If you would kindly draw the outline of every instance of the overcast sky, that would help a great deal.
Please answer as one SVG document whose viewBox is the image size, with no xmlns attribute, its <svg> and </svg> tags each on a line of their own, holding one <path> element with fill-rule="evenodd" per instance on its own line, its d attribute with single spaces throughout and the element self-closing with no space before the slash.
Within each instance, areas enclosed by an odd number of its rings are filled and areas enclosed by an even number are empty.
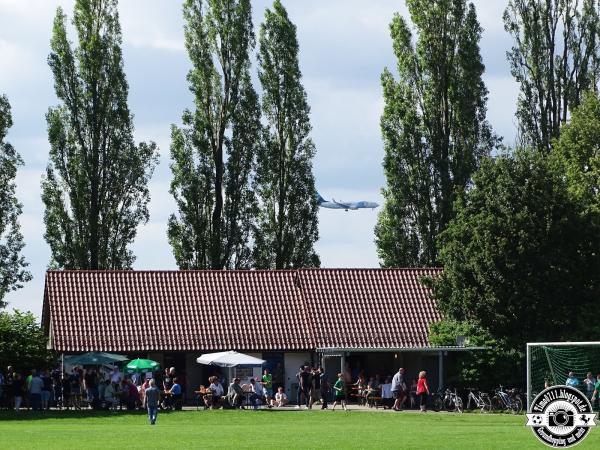
<svg viewBox="0 0 600 450">
<path fill-rule="evenodd" d="M 384 67 L 395 67 L 388 27 L 394 12 L 406 13 L 404 0 L 282 0 L 297 27 L 300 49 L 300 64 L 311 110 L 312 134 L 317 150 L 314 167 L 318 190 L 324 197 L 339 200 L 373 200 L 383 203 L 380 191 L 385 182 L 382 168 L 383 148 L 379 127 L 383 103 L 380 85 L 380 75 Z M 166 237 L 166 220 L 175 208 L 169 193 L 169 131 L 171 123 L 180 124 L 183 108 L 191 106 L 192 98 L 185 79 L 189 64 L 183 41 L 183 24 L 180 0 L 121 0 L 119 8 L 123 34 L 125 69 L 130 87 L 129 104 L 134 116 L 136 140 L 154 140 L 160 147 L 161 161 L 151 182 L 150 223 L 140 227 L 133 249 L 137 257 L 135 269 L 177 269 Z M 9 307 L 41 313 L 44 275 L 49 259 L 49 249 L 43 238 L 43 207 L 40 197 L 40 179 L 48 160 L 45 114 L 49 106 L 57 104 L 51 74 L 46 62 L 54 13 L 59 4 L 71 18 L 73 0 L 0 0 L 0 92 L 7 95 L 12 106 L 14 124 L 7 138 L 26 161 L 17 178 L 19 199 L 24 205 L 21 222 L 26 244 L 24 252 L 34 278 L 24 289 L 8 295 Z M 503 28 L 501 17 L 508 0 L 474 0 L 484 30 L 481 48 L 486 69 L 485 78 L 489 92 L 488 117 L 495 130 L 509 145 L 513 143 L 515 134 L 514 116 L 517 88 L 510 74 L 505 54 L 512 43 Z M 317 245 L 323 267 L 378 267 L 373 231 L 378 211 L 341 211 L 320 209 L 320 239 Z M 254 23 L 257 28 L 270 1 L 253 0 Z"/>
</svg>

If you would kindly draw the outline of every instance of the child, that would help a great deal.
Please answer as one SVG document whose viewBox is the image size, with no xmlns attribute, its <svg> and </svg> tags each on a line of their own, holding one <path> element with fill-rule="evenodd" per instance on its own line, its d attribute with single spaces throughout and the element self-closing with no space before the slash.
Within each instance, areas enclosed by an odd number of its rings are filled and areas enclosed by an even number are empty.
<svg viewBox="0 0 600 450">
<path fill-rule="evenodd" d="M 345 395 L 345 384 L 342 373 L 338 373 L 338 378 L 333 387 L 335 396 L 335 400 L 332 409 L 334 411 L 336 406 L 339 400 L 340 401 L 344 410 L 347 411 Z"/>
<path fill-rule="evenodd" d="M 288 400 L 286 394 L 285 394 L 282 386 L 279 386 L 274 400 L 272 398 L 271 403 L 271 405 L 274 406 L 281 407 L 285 406 L 288 402 Z"/>
<path fill-rule="evenodd" d="M 422 370 L 419 374 L 419 380 L 418 378 L 416 393 L 420 400 L 420 408 L 421 412 L 426 412 L 426 408 L 427 400 L 429 394 L 429 390 L 426 378 L 426 372 Z"/>
</svg>

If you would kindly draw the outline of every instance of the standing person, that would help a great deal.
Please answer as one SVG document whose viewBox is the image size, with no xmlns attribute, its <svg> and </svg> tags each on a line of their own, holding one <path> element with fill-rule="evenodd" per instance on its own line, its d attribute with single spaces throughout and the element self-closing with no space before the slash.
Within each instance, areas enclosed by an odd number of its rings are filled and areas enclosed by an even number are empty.
<svg viewBox="0 0 600 450">
<path fill-rule="evenodd" d="M 312 377 L 309 366 L 304 366 L 304 370 L 300 374 L 300 387 L 302 391 L 304 398 L 304 405 L 306 409 L 310 408 L 311 404 Z"/>
<path fill-rule="evenodd" d="M 565 382 L 565 385 L 568 386 L 576 388 L 578 388 L 579 384 L 579 380 L 575 377 L 573 372 L 571 370 L 568 374 L 568 376 Z"/>
<path fill-rule="evenodd" d="M 297 402 L 296 409 L 300 409 L 301 408 L 302 400 L 302 393 L 303 393 L 301 376 L 304 370 L 304 365 L 300 366 L 299 371 L 296 375 L 296 377 L 298 381 L 297 398 Z"/>
<path fill-rule="evenodd" d="M 160 390 L 156 387 L 156 383 L 154 379 L 150 379 L 149 386 L 145 391 L 144 400 L 148 413 L 149 420 L 151 425 L 155 425 L 157 417 L 158 411 L 158 407 L 160 395 Z"/>
<path fill-rule="evenodd" d="M 318 371 L 318 375 L 320 384 L 321 405 L 321 409 L 327 409 L 328 405 L 328 399 L 330 386 L 329 381 L 323 367 L 319 367 Z"/>
<path fill-rule="evenodd" d="M 84 378 L 84 383 L 86 394 L 87 401 L 92 408 L 93 405 L 98 398 L 98 381 L 97 376 L 94 370 L 95 369 L 91 369 L 85 373 Z"/>
<path fill-rule="evenodd" d="M 598 405 L 600 410 L 600 373 L 598 373 L 596 379 L 596 381 L 593 393 L 591 399 L 592 406 L 593 406 L 595 399 L 598 398 Z"/>
<path fill-rule="evenodd" d="M 29 390 L 31 406 L 34 411 L 39 411 L 42 405 L 41 400 L 43 385 L 42 379 L 38 376 L 37 372 L 34 368 L 31 373 L 31 380 L 28 387 Z"/>
<path fill-rule="evenodd" d="M 426 378 L 426 372 L 422 370 L 419 374 L 419 378 L 417 384 L 417 395 L 420 400 L 419 403 L 421 412 L 426 412 L 427 401 L 429 393 L 429 389 Z"/>
<path fill-rule="evenodd" d="M 269 369 L 265 367 L 262 379 L 262 385 L 264 389 L 264 393 L 266 400 L 266 404 L 271 408 L 271 400 L 273 396 L 273 376 L 269 373 Z"/>
<path fill-rule="evenodd" d="M 14 397 L 15 411 L 19 412 L 22 403 L 24 392 L 24 382 L 22 378 L 19 373 L 14 373 L 12 377 L 12 383 L 11 387 L 12 389 L 12 393 Z"/>
<path fill-rule="evenodd" d="M 335 398 L 332 410 L 334 410 L 339 400 L 340 401 L 344 410 L 347 411 L 346 400 L 346 384 L 344 380 L 344 373 L 338 373 L 338 378 L 333 387 L 334 391 Z"/>
<path fill-rule="evenodd" d="M 392 395 L 395 401 L 393 407 L 394 411 L 401 411 L 404 402 L 406 398 L 406 393 L 407 389 L 404 377 L 404 368 L 399 368 L 398 372 L 394 376 L 392 379 Z"/>
<path fill-rule="evenodd" d="M 312 368 L 312 384 L 310 404 L 310 409 L 312 409 L 313 404 L 321 398 L 321 382 L 320 373 L 317 368 Z"/>
<path fill-rule="evenodd" d="M 74 409 L 81 409 L 81 386 L 82 382 L 79 371 L 78 372 L 77 367 L 74 367 L 71 374 L 69 377 L 70 389 L 70 393 L 71 403 Z"/>
<path fill-rule="evenodd" d="M 594 391 L 595 389 L 595 384 L 597 380 L 593 376 L 592 372 L 588 372 L 586 377 L 583 382 L 585 387 L 585 392 L 588 399 L 591 399 Z"/>
<path fill-rule="evenodd" d="M 62 406 L 68 410 L 72 404 L 71 389 L 71 384 L 69 380 L 69 377 L 66 372 L 63 372 L 60 384 L 61 386 L 61 390 Z"/>
<path fill-rule="evenodd" d="M 41 393 L 41 405 L 43 410 L 49 410 L 49 405 L 51 396 L 52 388 L 52 380 L 49 374 L 48 370 L 44 370 L 40 378 L 41 378 L 43 385 Z"/>
</svg>

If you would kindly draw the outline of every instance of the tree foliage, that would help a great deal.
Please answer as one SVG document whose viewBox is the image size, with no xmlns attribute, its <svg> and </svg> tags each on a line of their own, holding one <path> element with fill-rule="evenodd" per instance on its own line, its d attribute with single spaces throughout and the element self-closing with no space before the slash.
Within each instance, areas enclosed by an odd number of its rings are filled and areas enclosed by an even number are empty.
<svg viewBox="0 0 600 450">
<path fill-rule="evenodd" d="M 461 388 L 466 388 L 475 386 L 483 390 L 491 390 L 502 384 L 520 385 L 524 368 L 522 349 L 516 350 L 508 348 L 503 339 L 493 338 L 488 331 L 473 322 L 445 319 L 431 325 L 429 336 L 430 344 L 444 346 L 455 346 L 458 337 L 466 338 L 468 346 L 480 348 L 478 349 L 458 354 L 448 359 L 446 385 Z"/>
<path fill-rule="evenodd" d="M 309 136 L 311 129 L 307 96 L 301 82 L 298 54 L 299 48 L 295 28 L 280 0 L 275 0 L 272 10 L 266 9 L 265 20 L 261 25 L 259 40 L 259 78 L 263 89 L 262 108 L 268 127 L 265 133 L 265 141 L 258 154 L 257 177 L 257 189 L 261 205 L 255 251 L 256 267 L 281 269 L 318 266 L 320 261 L 313 247 L 318 238 L 318 224 L 315 182 L 312 170 L 312 162 L 315 152 L 314 144 Z"/>
<path fill-rule="evenodd" d="M 482 79 L 484 68 L 478 48 L 482 30 L 479 24 L 474 6 L 463 0 L 406 0 L 417 35 L 415 44 L 409 24 L 396 13 L 390 27 L 400 80 L 395 80 L 393 75 L 387 68 L 382 75 L 382 82 L 385 105 L 381 126 L 385 149 L 384 166 L 387 184 L 383 192 L 385 203 L 375 230 L 379 256 L 384 266 L 430 266 L 439 264 L 437 237 L 454 214 L 452 205 L 457 195 L 465 190 L 482 158 L 488 154 L 497 142 L 486 119 L 487 90 Z"/>
<path fill-rule="evenodd" d="M 31 274 L 25 269 L 28 265 L 21 253 L 25 244 L 20 229 L 18 218 L 22 210 L 22 206 L 16 198 L 16 185 L 15 180 L 18 167 L 23 164 L 22 159 L 10 143 L 5 141 L 8 129 L 12 126 L 12 118 L 10 105 L 6 96 L 0 94 L 0 309 L 6 305 L 3 299 L 7 293 L 22 287 L 24 283 L 31 279 Z"/>
<path fill-rule="evenodd" d="M 569 191 L 577 200 L 582 202 L 588 214 L 594 217 L 600 213 L 600 99 L 597 93 L 588 92 L 584 96 L 581 104 L 573 112 L 570 122 L 562 127 L 560 139 L 553 145 L 552 159 L 557 165 L 557 170 L 561 173 L 565 174 Z"/>
<path fill-rule="evenodd" d="M 78 35 L 78 44 L 75 48 L 68 39 L 65 14 L 59 7 L 55 17 L 48 62 L 54 76 L 55 92 L 61 104 L 48 110 L 47 117 L 50 159 L 42 184 L 46 231 L 44 236 L 52 251 L 51 266 L 68 269 L 124 269 L 132 267 L 134 256 L 129 248 L 135 237 L 138 224 L 147 222 L 149 197 L 148 182 L 159 159 L 155 143 L 134 144 L 132 117 L 127 105 L 128 85 L 125 78 L 121 48 L 121 31 L 118 18 L 116 0 L 77 0 L 74 9 L 73 25 Z"/>
<path fill-rule="evenodd" d="M 530 145 L 545 152 L 550 151 L 553 139 L 559 137 L 561 124 L 566 123 L 572 110 L 580 103 L 583 93 L 587 90 L 597 89 L 600 73 L 600 23 L 597 0 L 510 0 L 504 14 L 505 29 L 513 37 L 514 45 L 507 54 L 513 76 L 520 85 L 517 114 L 522 145 Z"/>
<path fill-rule="evenodd" d="M 184 4 L 185 32 L 186 47 L 193 67 L 187 77 L 194 97 L 195 109 L 183 111 L 183 127 L 172 126 L 171 159 L 172 180 L 170 191 L 178 205 L 178 215 L 173 214 L 169 219 L 168 236 L 177 264 L 181 269 L 204 268 L 245 268 L 251 265 L 251 242 L 257 203 L 252 188 L 257 149 L 260 144 L 261 125 L 258 97 L 251 84 L 249 52 L 253 49 L 255 39 L 252 26 L 250 0 L 186 0 Z"/>
<path fill-rule="evenodd" d="M 10 365 L 18 372 L 24 371 L 28 371 L 34 368 L 40 369 L 49 367 L 55 358 L 55 355 L 47 349 L 47 339 L 42 328 L 37 322 L 32 313 L 15 310 L 11 313 L 4 311 L 0 311 L 0 367 L 5 368 Z"/>
<path fill-rule="evenodd" d="M 456 216 L 441 236 L 440 258 L 444 267 L 443 275 L 432 284 L 440 308 L 450 319 L 474 323 L 490 333 L 493 338 L 503 341 L 506 349 L 522 350 L 527 341 L 587 340 L 598 334 L 597 324 L 589 321 L 589 312 L 596 305 L 600 286 L 600 231 L 596 217 L 585 212 L 585 205 L 569 193 L 567 179 L 554 163 L 536 150 L 519 150 L 514 154 L 486 160 L 474 177 L 473 187 L 456 203 Z"/>
</svg>

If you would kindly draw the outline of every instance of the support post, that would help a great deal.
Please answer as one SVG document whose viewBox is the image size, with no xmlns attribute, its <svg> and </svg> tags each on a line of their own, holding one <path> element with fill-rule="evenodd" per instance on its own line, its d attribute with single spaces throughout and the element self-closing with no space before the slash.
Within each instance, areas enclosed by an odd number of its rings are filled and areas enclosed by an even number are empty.
<svg viewBox="0 0 600 450">
<path fill-rule="evenodd" d="M 443 374 L 443 368 L 444 370 L 443 363 L 443 351 L 440 350 L 438 353 L 438 377 L 439 383 L 438 390 L 440 391 L 442 390 L 444 385 Z"/>
<path fill-rule="evenodd" d="M 342 352 L 341 359 L 341 366 L 340 373 L 342 373 L 345 378 L 346 355 L 345 352 Z"/>
<path fill-rule="evenodd" d="M 530 367 L 531 360 L 531 356 L 530 352 L 531 352 L 530 344 L 528 342 L 526 345 L 526 387 L 527 391 L 526 396 L 526 402 L 527 412 L 531 411 L 530 410 L 531 398 L 531 365 Z"/>
</svg>

